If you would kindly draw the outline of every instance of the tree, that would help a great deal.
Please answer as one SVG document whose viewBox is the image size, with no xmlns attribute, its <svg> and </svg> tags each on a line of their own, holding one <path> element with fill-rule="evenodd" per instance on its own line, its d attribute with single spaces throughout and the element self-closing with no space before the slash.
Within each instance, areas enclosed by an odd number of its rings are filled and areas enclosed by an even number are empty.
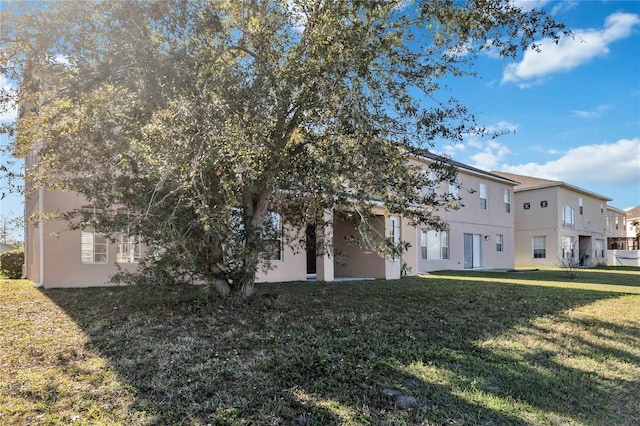
<svg viewBox="0 0 640 426">
<path fill-rule="evenodd" d="M 116 229 L 125 220 L 155 250 L 149 264 L 190 274 L 211 284 L 224 298 L 234 291 L 246 296 L 252 294 L 261 255 L 275 231 L 269 211 L 280 212 L 292 228 L 321 222 L 324 209 L 358 212 L 365 235 L 373 202 L 382 202 L 389 212 L 438 229 L 445 226 L 427 206 L 447 206 L 453 200 L 417 190 L 433 183 L 405 160 L 413 151 L 430 148 L 438 137 L 461 140 L 465 133 L 484 132 L 475 126 L 471 113 L 454 99 L 438 100 L 443 77 L 474 74 L 470 65 L 482 50 L 493 49 L 503 56 L 513 56 L 538 36 L 557 37 L 561 26 L 539 11 L 525 11 L 503 1 L 423 1 L 415 3 L 398 0 L 176 1 L 52 2 L 45 9 L 36 4 L 16 3 L 3 14 L 2 41 L 2 72 L 20 83 L 21 102 L 31 113 L 21 115 L 15 149 L 22 155 L 36 151 L 39 171 L 28 184 L 67 189 L 82 193 L 101 215 L 87 215 L 78 210 L 65 215 L 76 228 L 90 221 L 103 229 Z M 453 171 L 444 163 L 433 165 L 439 180 L 453 180 Z"/>
</svg>

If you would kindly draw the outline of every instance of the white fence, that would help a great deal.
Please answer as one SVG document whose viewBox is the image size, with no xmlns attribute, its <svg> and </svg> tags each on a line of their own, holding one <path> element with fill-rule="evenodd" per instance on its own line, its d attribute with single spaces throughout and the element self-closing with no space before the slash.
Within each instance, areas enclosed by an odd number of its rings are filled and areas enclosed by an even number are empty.
<svg viewBox="0 0 640 426">
<path fill-rule="evenodd" d="M 606 250 L 606 257 L 607 265 L 612 266 L 636 266 L 640 267 L 640 250 Z"/>
</svg>

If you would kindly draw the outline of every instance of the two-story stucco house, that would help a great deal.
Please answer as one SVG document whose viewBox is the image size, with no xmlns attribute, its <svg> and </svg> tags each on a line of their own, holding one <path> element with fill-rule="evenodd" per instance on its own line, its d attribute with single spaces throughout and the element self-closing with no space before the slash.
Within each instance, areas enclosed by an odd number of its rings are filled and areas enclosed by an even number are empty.
<svg viewBox="0 0 640 426">
<path fill-rule="evenodd" d="M 612 199 L 563 182 L 495 171 L 492 173 L 521 183 L 514 188 L 515 230 L 515 267 L 542 267 L 563 266 L 570 262 L 583 266 L 589 266 L 605 262 L 606 224 L 606 203 Z"/>
<path fill-rule="evenodd" d="M 374 225 L 380 234 L 395 242 L 406 241 L 410 244 L 408 251 L 395 258 L 385 258 L 350 243 L 358 225 L 348 215 L 325 212 L 326 229 L 310 231 L 288 228 L 285 217 L 278 221 L 283 232 L 310 239 L 317 231 L 332 239 L 335 252 L 318 255 L 311 248 L 308 252 L 292 249 L 282 242 L 270 270 L 257 272 L 257 282 L 276 281 L 294 281 L 312 279 L 331 281 L 341 278 L 367 278 L 398 279 L 403 272 L 410 275 L 441 269 L 467 269 L 494 268 L 509 269 L 514 267 L 514 227 L 513 188 L 518 182 L 451 160 L 458 173 L 458 182 L 441 185 L 436 191 L 451 191 L 461 199 L 462 208 L 455 210 L 444 210 L 437 212 L 448 224 L 448 230 L 440 232 L 410 225 L 406 219 L 389 214 L 383 205 L 376 207 Z M 139 260 L 145 251 L 139 239 L 124 230 L 117 234 L 114 242 L 94 229 L 68 230 L 64 220 L 50 219 L 26 226 L 25 271 L 27 278 L 46 287 L 70 287 L 107 285 L 112 275 L 119 269 L 135 272 Z M 40 216 L 84 206 L 86 202 L 79 196 L 68 191 L 32 191 L 25 204 L 25 217 Z M 410 160 L 427 170 L 429 164 L 436 159 L 435 155 L 426 153 Z M 27 170 L 34 164 L 34 158 L 26 158 Z M 309 239 L 309 247 L 316 246 Z"/>
<path fill-rule="evenodd" d="M 606 211 L 606 224 L 607 250 L 626 250 L 628 246 L 627 237 L 627 213 L 623 210 L 611 206 L 607 206 Z"/>
</svg>

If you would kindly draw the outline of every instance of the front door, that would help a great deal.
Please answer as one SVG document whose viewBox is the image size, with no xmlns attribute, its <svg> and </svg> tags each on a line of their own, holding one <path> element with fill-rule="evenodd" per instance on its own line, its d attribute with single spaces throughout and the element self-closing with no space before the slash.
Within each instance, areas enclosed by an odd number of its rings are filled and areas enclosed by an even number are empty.
<svg viewBox="0 0 640 426">
<path fill-rule="evenodd" d="M 482 236 L 479 234 L 470 234 L 464 233 L 464 269 L 478 268 L 482 268 Z"/>
</svg>

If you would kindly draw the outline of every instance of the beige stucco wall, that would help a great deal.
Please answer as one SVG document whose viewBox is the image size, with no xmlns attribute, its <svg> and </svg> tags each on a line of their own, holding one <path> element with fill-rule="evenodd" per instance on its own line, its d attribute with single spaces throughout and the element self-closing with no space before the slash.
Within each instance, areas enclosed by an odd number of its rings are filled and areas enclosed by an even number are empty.
<svg viewBox="0 0 640 426">
<path fill-rule="evenodd" d="M 515 263 L 517 267 L 552 267 L 560 265 L 562 236 L 573 237 L 578 245 L 577 252 L 587 255 L 589 264 L 597 263 L 596 248 L 596 240 L 600 239 L 606 241 L 605 229 L 606 207 L 606 200 L 560 186 L 542 188 L 518 191 L 515 196 L 516 202 Z M 533 259 L 533 239 L 537 236 L 546 236 L 546 258 Z M 575 212 L 575 222 L 573 226 L 563 225 L 562 218 L 563 206 L 568 206 L 573 208 Z M 583 214 L 579 214 L 579 198 L 583 198 Z M 524 203 L 530 203 L 530 210 L 523 209 Z M 543 201 L 547 201 L 548 206 L 544 208 L 539 204 Z"/>
<path fill-rule="evenodd" d="M 461 209 L 455 210 L 436 210 L 437 214 L 449 225 L 449 259 L 439 260 L 425 260 L 421 258 L 421 229 L 410 226 L 405 220 L 403 227 L 403 236 L 405 240 L 411 243 L 412 247 L 405 255 L 403 260 L 411 269 L 411 274 L 446 269 L 464 269 L 464 233 L 481 235 L 482 255 L 482 269 L 510 269 L 514 267 L 514 226 L 515 222 L 513 185 L 489 176 L 468 172 L 462 168 L 458 172 L 458 180 L 460 184 Z M 482 210 L 480 202 L 480 183 L 485 183 L 487 190 L 487 208 Z M 506 212 L 504 201 L 504 189 L 511 191 L 511 212 Z M 496 237 L 499 233 L 503 235 L 503 252 L 496 251 Z M 437 189 L 437 193 L 443 193 L 448 190 L 448 184 L 444 183 Z"/>
<path fill-rule="evenodd" d="M 303 281 L 307 279 L 306 251 L 301 248 L 294 249 L 287 244 L 283 244 L 283 249 L 282 260 L 270 261 L 270 269 L 266 270 L 260 268 L 256 275 L 256 282 L 269 282 L 292 281 Z M 297 241 L 305 234 L 297 232 L 290 227 L 285 226 L 284 231 L 292 241 Z"/>
<path fill-rule="evenodd" d="M 347 240 L 357 234 L 354 224 L 347 221 L 336 221 L 334 224 L 334 245 L 336 254 L 334 258 L 335 266 L 335 277 L 385 278 L 385 260 L 379 256 L 376 252 L 365 250 Z M 385 217 L 379 216 L 371 222 L 373 222 L 373 226 L 380 235 L 385 235 Z"/>
</svg>

